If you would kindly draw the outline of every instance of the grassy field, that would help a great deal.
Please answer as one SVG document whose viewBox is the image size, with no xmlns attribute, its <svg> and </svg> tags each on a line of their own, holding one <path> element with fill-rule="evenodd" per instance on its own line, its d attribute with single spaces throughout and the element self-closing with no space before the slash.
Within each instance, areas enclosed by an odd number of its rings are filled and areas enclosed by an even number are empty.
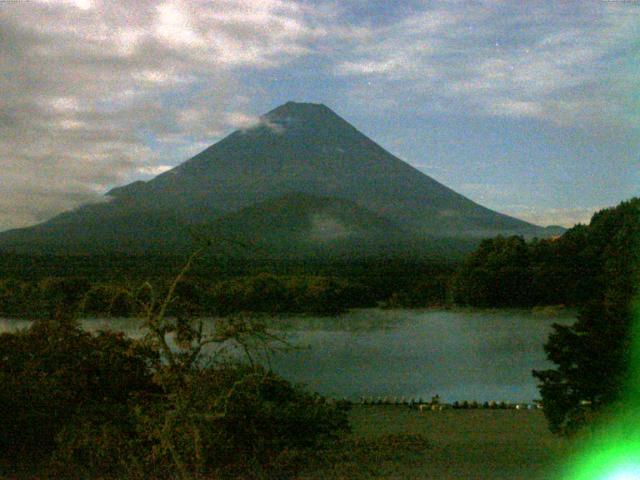
<svg viewBox="0 0 640 480">
<path fill-rule="evenodd" d="M 359 442 L 384 443 L 384 448 L 367 446 L 367 455 L 355 454 L 336 460 L 328 470 L 316 473 L 304 478 L 349 478 L 465 480 L 500 479 L 552 480 L 558 478 L 558 463 L 569 450 L 569 442 L 549 434 L 543 414 L 539 411 L 495 410 L 451 410 L 421 413 L 405 406 L 358 406 L 353 407 L 351 414 L 354 438 Z M 424 437 L 428 445 L 419 448 L 410 439 Z M 411 435 L 405 444 L 395 435 Z"/>
</svg>

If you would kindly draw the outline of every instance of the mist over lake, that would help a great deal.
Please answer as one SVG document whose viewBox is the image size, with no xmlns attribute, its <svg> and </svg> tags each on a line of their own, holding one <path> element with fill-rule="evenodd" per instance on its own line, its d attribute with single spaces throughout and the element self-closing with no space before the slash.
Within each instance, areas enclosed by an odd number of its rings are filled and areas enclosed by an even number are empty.
<svg viewBox="0 0 640 480">
<path fill-rule="evenodd" d="M 549 368 L 543 348 L 553 322 L 568 324 L 575 320 L 569 311 L 555 317 L 536 315 L 527 310 L 394 310 L 364 309 L 355 310 L 337 317 L 292 317 L 269 320 L 277 332 L 298 348 L 290 351 L 277 353 L 270 359 L 273 369 L 291 381 L 307 385 L 308 389 L 330 396 L 355 400 L 361 397 L 419 398 L 428 399 L 437 393 L 446 401 L 464 400 L 530 402 L 539 396 L 530 370 Z M 122 331 L 132 336 L 140 336 L 140 321 L 135 319 L 91 319 L 82 322 L 90 332 L 109 328 Z M 27 320 L 0 320 L 0 333 L 28 326 Z"/>
</svg>

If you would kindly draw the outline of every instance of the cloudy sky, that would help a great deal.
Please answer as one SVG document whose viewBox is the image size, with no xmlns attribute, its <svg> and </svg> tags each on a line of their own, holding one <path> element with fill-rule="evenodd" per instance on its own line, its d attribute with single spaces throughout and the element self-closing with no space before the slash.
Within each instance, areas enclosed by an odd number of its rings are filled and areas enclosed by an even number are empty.
<svg viewBox="0 0 640 480">
<path fill-rule="evenodd" d="M 477 202 L 536 223 L 569 225 L 588 220 L 592 212 L 640 193 L 640 0 L 520 1 L 419 1 L 169 0 L 0 0 L 0 230 L 32 224 L 85 202 L 98 201 L 109 188 L 154 175 L 181 162 L 236 129 L 253 124 L 257 116 L 289 100 L 324 103 L 397 156 Z"/>
</svg>

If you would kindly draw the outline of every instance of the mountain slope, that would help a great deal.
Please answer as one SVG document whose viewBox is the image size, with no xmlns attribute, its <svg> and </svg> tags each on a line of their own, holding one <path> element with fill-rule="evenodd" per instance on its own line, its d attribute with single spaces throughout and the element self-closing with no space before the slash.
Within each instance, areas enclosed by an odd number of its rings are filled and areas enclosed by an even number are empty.
<svg viewBox="0 0 640 480">
<path fill-rule="evenodd" d="M 253 129 L 235 132 L 176 168 L 130 190 L 127 195 L 142 204 L 154 204 L 161 198 L 168 207 L 197 197 L 199 202 L 226 211 L 232 211 L 265 199 L 292 192 L 349 199 L 369 209 L 422 232 L 443 236 L 484 236 L 510 232 L 514 233 L 537 234 L 538 227 L 482 207 L 425 175 L 380 147 L 324 105 L 290 102 L 264 115 L 262 124 Z"/>
<path fill-rule="evenodd" d="M 210 223 L 198 226 L 197 230 L 210 238 L 236 239 L 244 243 L 249 242 L 248 250 L 254 255 L 261 257 L 324 256 L 336 256 L 359 253 L 365 245 L 368 255 L 380 250 L 391 241 L 402 241 L 411 235 L 395 223 L 352 202 L 345 200 L 299 193 L 292 193 L 258 203 L 226 215 Z"/>
<path fill-rule="evenodd" d="M 528 236 L 547 236 L 545 229 L 493 211 L 479 205 L 425 175 L 386 151 L 324 105 L 288 102 L 266 114 L 255 128 L 236 131 L 179 166 L 147 182 L 137 182 L 111 190 L 108 194 L 111 201 L 67 212 L 37 226 L 0 234 L 0 247 L 22 251 L 66 249 L 128 251 L 142 249 L 172 249 L 185 242 L 187 225 L 208 224 L 259 203 L 282 198 L 284 203 L 295 203 L 295 194 L 304 194 L 318 204 L 320 198 L 332 199 L 334 209 L 344 209 L 342 223 L 350 214 L 352 223 L 364 213 L 353 210 L 353 204 L 372 215 L 370 225 L 361 225 L 360 238 L 409 236 L 415 238 L 477 238 L 502 234 L 522 234 Z M 281 218 L 277 223 L 281 238 L 291 225 Z M 218 228 L 232 228 L 233 222 L 230 218 L 218 224 Z M 376 222 L 389 222 L 385 229 L 377 229 Z"/>
</svg>

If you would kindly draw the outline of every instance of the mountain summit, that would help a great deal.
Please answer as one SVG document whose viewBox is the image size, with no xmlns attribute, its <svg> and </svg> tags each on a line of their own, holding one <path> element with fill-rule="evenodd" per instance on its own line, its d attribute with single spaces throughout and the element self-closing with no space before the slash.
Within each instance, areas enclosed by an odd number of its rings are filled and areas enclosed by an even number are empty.
<svg viewBox="0 0 640 480">
<path fill-rule="evenodd" d="M 107 192 L 111 201 L 66 212 L 40 225 L 0 234 L 0 247 L 12 250 L 81 251 L 171 249 L 184 240 L 189 225 L 198 224 L 216 225 L 222 229 L 232 224 L 246 235 L 260 235 L 238 225 L 248 224 L 242 215 L 261 215 L 261 231 L 273 212 L 268 205 L 277 205 L 280 212 L 287 211 L 286 202 L 304 204 L 304 209 L 293 208 L 297 215 L 305 215 L 308 221 L 295 223 L 302 236 L 305 224 L 311 228 L 318 219 L 344 233 L 332 239 L 337 242 L 353 230 L 348 218 L 357 218 L 359 235 L 366 237 L 363 221 L 367 217 L 379 240 L 385 230 L 390 238 L 478 238 L 504 234 L 521 234 L 529 236 L 548 236 L 545 229 L 482 207 L 417 170 L 385 150 L 325 105 L 288 102 L 263 115 L 254 127 L 236 131 L 180 165 L 146 182 L 139 181 Z M 274 219 L 271 230 L 281 228 L 286 237 L 287 222 Z M 226 216 L 232 216 L 234 221 L 224 221 Z M 331 213 L 323 214 L 329 204 Z M 350 214 L 338 214 L 341 208 Z"/>
</svg>

